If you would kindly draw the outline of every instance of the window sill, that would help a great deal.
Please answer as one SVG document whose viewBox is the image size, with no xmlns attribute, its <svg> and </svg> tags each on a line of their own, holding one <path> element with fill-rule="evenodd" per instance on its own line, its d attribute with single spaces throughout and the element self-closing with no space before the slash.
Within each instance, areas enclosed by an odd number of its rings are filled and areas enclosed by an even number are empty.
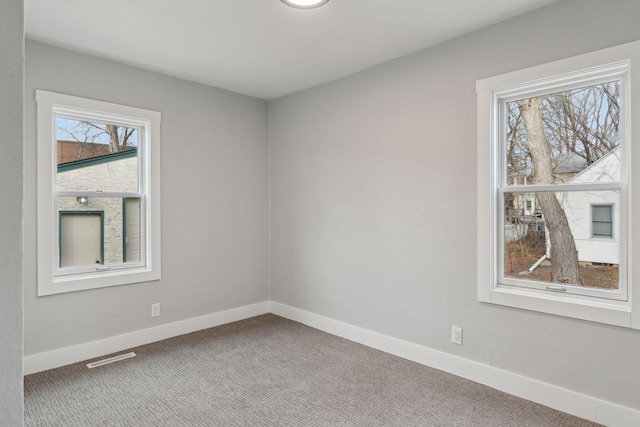
<svg viewBox="0 0 640 427">
<path fill-rule="evenodd" d="M 623 327 L 631 328 L 631 305 L 626 301 L 604 300 L 600 298 L 591 298 L 572 295 L 560 295 L 547 292 L 537 292 L 533 290 L 517 289 L 505 287 L 500 287 L 490 290 L 486 298 L 478 298 L 483 302 L 567 317 Z"/>
<path fill-rule="evenodd" d="M 98 273 L 82 274 L 54 277 L 49 286 L 40 286 L 40 296 L 51 295 L 76 291 L 131 284 L 136 283 L 160 280 L 161 276 L 159 271 L 154 271 L 144 266 L 139 268 L 126 269 L 107 271 Z"/>
</svg>

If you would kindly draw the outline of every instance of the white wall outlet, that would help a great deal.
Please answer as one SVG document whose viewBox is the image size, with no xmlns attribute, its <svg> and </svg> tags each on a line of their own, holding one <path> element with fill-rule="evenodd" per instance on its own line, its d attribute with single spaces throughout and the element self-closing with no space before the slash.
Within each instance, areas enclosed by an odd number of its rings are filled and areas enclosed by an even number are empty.
<svg viewBox="0 0 640 427">
<path fill-rule="evenodd" d="M 455 344 L 462 345 L 462 328 L 454 326 L 452 326 L 451 331 L 451 342 Z"/>
<path fill-rule="evenodd" d="M 151 317 L 156 317 L 160 316 L 160 303 L 155 303 L 151 305 Z"/>
</svg>

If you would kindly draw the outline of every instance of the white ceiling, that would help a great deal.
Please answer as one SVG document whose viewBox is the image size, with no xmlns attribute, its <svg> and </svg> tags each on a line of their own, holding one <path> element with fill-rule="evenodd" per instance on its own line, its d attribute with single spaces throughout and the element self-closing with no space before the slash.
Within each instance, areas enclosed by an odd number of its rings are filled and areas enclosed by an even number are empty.
<svg viewBox="0 0 640 427">
<path fill-rule="evenodd" d="M 331 0 L 323 8 L 308 10 L 293 9 L 276 0 L 25 0 L 25 29 L 28 38 L 178 77 L 265 99 L 272 99 L 332 80 L 558 1 L 557 0 Z"/>
</svg>

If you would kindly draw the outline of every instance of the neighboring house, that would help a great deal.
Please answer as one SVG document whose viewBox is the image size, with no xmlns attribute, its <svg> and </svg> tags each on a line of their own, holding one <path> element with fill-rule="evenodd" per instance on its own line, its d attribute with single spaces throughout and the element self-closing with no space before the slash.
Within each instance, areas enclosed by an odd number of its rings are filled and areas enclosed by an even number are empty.
<svg viewBox="0 0 640 427">
<path fill-rule="evenodd" d="M 538 238 L 543 239 L 549 235 L 545 231 L 541 208 L 536 198 L 535 193 L 517 193 L 512 195 L 512 199 L 506 208 L 506 220 L 512 224 L 505 224 L 505 241 L 510 242 L 520 239 L 527 235 L 532 231 L 538 232 Z M 554 182 L 559 183 L 564 183 L 569 181 L 576 176 L 587 167 L 587 163 L 585 159 L 577 154 L 570 152 L 561 154 L 552 160 Z M 509 177 L 509 181 L 516 185 L 524 185 L 534 182 L 533 169 L 523 169 L 524 175 L 514 175 Z"/>
<path fill-rule="evenodd" d="M 554 182 L 559 183 L 564 183 L 569 181 L 588 166 L 585 159 L 577 154 L 570 152 L 564 153 L 554 158 L 552 162 Z M 534 193 L 521 193 L 514 194 L 512 204 L 510 207 L 509 217 L 515 219 L 521 216 L 534 216 L 540 212 L 540 207 L 538 204 Z M 508 179 L 515 185 L 525 185 L 534 181 L 533 170 L 529 169 L 524 169 L 524 176 L 512 176 Z"/>
<path fill-rule="evenodd" d="M 82 142 L 66 140 L 58 140 L 56 153 L 57 155 L 57 163 L 58 165 L 71 162 L 110 154 L 110 145 L 103 143 L 98 143 Z M 136 147 L 120 146 L 121 151 L 131 150 L 135 150 Z"/>
<path fill-rule="evenodd" d="M 60 267 L 100 264 L 109 264 L 140 260 L 140 198 L 99 197 L 100 191 L 125 192 L 138 192 L 138 165 L 137 150 L 133 149 L 117 153 L 100 155 L 69 162 L 59 163 L 57 169 L 57 185 L 60 190 L 86 191 L 86 196 L 78 197 L 60 197 L 58 201 L 60 237 Z M 74 149 L 67 143 L 65 147 L 69 152 Z"/>
<path fill-rule="evenodd" d="M 584 157 L 572 152 L 564 153 L 556 157 L 552 160 L 553 174 L 556 183 L 563 183 L 571 181 L 575 176 L 583 171 L 588 167 L 587 162 Z"/>
<path fill-rule="evenodd" d="M 620 255 L 619 250 L 620 229 L 619 218 L 619 194 L 615 191 L 588 191 L 586 192 L 571 192 L 561 193 L 558 197 L 565 211 L 575 242 L 579 261 L 588 263 L 619 264 Z M 615 181 L 620 180 L 620 148 L 618 147 L 613 150 L 571 178 L 566 182 L 592 182 Z M 549 238 L 546 239 L 547 253 L 551 258 Z"/>
</svg>

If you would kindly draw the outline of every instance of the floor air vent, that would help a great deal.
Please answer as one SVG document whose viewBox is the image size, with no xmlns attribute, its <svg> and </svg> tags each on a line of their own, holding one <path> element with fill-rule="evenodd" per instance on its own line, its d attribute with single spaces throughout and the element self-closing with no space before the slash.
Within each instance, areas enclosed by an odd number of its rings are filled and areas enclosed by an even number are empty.
<svg viewBox="0 0 640 427">
<path fill-rule="evenodd" d="M 98 367 L 107 364 L 137 356 L 134 352 L 129 352 L 131 353 L 128 353 L 112 357 L 98 361 L 87 364 L 86 366 L 91 369 L 92 368 Z"/>
</svg>

